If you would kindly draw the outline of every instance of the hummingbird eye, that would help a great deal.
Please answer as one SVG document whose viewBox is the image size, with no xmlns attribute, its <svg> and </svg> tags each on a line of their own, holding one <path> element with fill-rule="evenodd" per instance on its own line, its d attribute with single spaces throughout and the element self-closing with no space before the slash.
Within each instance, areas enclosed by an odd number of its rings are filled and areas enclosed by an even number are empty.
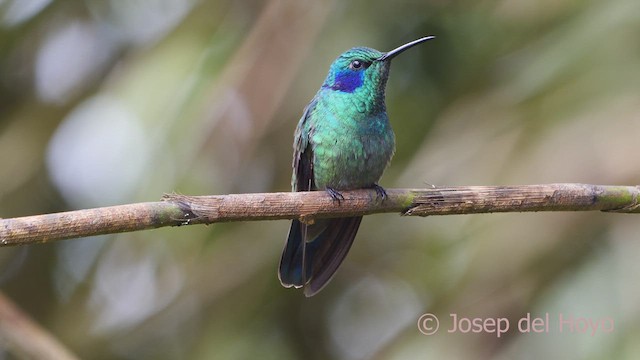
<svg viewBox="0 0 640 360">
<path fill-rule="evenodd" d="M 370 63 L 360 60 L 354 60 L 349 64 L 349 68 L 352 70 L 359 70 L 363 68 L 367 68 L 370 64 Z"/>
</svg>

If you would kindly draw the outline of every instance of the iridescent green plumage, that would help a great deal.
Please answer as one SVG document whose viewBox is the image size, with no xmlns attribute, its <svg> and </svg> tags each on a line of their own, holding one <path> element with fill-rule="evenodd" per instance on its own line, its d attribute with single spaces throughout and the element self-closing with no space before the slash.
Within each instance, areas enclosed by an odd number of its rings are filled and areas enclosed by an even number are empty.
<svg viewBox="0 0 640 360">
<path fill-rule="evenodd" d="M 386 113 L 385 90 L 391 59 L 403 51 L 433 37 L 426 37 L 404 45 L 387 53 L 364 47 L 352 48 L 338 57 L 331 66 L 327 78 L 314 98 L 306 108 L 295 132 L 292 185 L 293 191 L 327 190 L 338 202 L 341 198 L 339 191 L 363 188 L 374 188 L 384 198 L 384 191 L 377 183 L 392 157 L 395 149 L 395 138 Z M 312 226 L 293 220 L 279 268 L 279 278 L 284 286 L 305 287 L 305 295 L 312 296 L 327 284 L 346 255 L 353 241 L 362 217 L 317 220 Z"/>
</svg>

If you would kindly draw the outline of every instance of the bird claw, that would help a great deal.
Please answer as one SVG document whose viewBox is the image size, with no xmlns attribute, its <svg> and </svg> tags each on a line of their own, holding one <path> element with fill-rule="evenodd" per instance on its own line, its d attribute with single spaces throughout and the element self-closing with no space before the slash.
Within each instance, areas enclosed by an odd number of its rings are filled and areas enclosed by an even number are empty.
<svg viewBox="0 0 640 360">
<path fill-rule="evenodd" d="M 331 196 L 333 200 L 338 202 L 339 204 L 341 200 L 344 200 L 344 196 L 341 193 L 334 189 L 330 187 L 327 187 L 326 189 L 327 193 Z"/>
<path fill-rule="evenodd" d="M 374 183 L 372 187 L 376 192 L 378 198 L 380 198 L 384 201 L 387 197 L 387 194 L 384 188 L 375 183 Z"/>
</svg>

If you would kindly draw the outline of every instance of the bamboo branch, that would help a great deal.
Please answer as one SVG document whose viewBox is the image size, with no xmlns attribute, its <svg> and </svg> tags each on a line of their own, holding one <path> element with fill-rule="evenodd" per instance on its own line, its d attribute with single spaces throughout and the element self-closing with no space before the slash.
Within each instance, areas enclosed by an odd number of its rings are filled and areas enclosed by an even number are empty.
<svg viewBox="0 0 640 360">
<path fill-rule="evenodd" d="M 335 201 L 325 191 L 303 192 L 240 194 L 205 196 L 165 195 L 161 202 L 141 203 L 0 220 L 0 246 L 21 245 L 104 234 L 134 231 L 161 227 L 236 221 L 249 221 L 283 219 L 298 219 L 309 223 L 318 218 L 364 215 L 378 213 L 399 212 L 403 215 L 416 216 L 487 213 L 498 212 L 563 211 L 586 211 L 595 210 L 628 213 L 640 213 L 640 186 L 612 186 L 577 184 L 546 184 L 548 185 L 435 187 L 428 189 L 388 189 L 384 200 L 378 198 L 374 190 L 358 190 L 341 192 L 345 200 Z"/>
</svg>

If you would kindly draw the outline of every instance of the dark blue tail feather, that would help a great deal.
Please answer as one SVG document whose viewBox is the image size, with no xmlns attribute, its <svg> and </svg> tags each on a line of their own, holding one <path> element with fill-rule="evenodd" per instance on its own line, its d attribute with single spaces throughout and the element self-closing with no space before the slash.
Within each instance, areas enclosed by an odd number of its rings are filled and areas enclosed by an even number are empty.
<svg viewBox="0 0 640 360">
<path fill-rule="evenodd" d="M 318 220 L 312 225 L 303 224 L 297 220 L 293 220 L 282 256 L 279 269 L 279 278 L 284 287 L 305 287 L 305 296 L 312 296 L 322 289 L 331 279 L 346 256 L 352 244 L 360 224 L 362 217 L 324 219 Z M 303 253 L 307 254 L 304 263 L 306 277 L 303 277 Z M 303 238 L 305 234 L 308 240 L 304 243 Z"/>
</svg>

